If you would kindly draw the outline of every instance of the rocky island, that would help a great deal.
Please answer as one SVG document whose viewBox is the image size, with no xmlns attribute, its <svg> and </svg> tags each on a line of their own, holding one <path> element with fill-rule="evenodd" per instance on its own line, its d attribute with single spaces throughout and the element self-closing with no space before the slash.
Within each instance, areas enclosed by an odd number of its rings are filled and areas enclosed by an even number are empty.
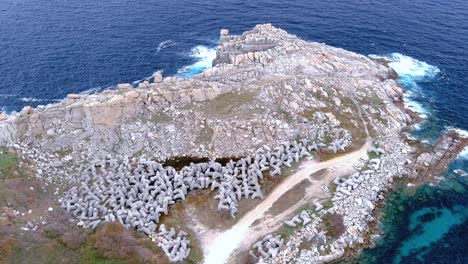
<svg viewBox="0 0 468 264">
<path fill-rule="evenodd" d="M 47 262 L 49 256 L 70 263 L 93 263 L 99 260 L 121 260 L 125 262 L 172 263 L 326 263 L 367 247 L 378 221 L 378 210 L 396 180 L 415 184 L 434 180 L 468 143 L 466 139 L 453 131 L 443 134 L 433 147 L 424 147 L 408 135 L 412 125 L 420 120 L 417 114 L 405 108 L 403 100 L 404 91 L 397 83 L 398 74 L 383 61 L 319 43 L 305 41 L 269 24 L 265 24 L 239 35 L 231 35 L 227 29 L 221 30 L 220 45 L 212 67 L 191 78 L 163 77 L 161 72 L 134 88 L 132 84 L 120 84 L 114 89 L 91 95 L 71 94 L 61 102 L 35 108 L 25 107 L 21 112 L 0 116 L 1 174 L 0 260 L 7 262 L 24 262 L 41 252 L 40 262 Z"/>
</svg>

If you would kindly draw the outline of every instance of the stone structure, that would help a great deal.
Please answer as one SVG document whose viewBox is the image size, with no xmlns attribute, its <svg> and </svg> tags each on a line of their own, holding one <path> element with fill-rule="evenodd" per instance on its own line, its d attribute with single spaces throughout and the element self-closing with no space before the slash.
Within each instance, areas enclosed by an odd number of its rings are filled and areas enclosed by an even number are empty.
<svg viewBox="0 0 468 264">
<path fill-rule="evenodd" d="M 400 138 L 401 131 L 415 120 L 414 115 L 401 107 L 403 91 L 395 82 L 396 74 L 385 62 L 323 44 L 306 41 L 266 23 L 240 35 L 230 35 L 229 30 L 220 31 L 220 45 L 212 67 L 191 78 L 163 77 L 159 71 L 149 81 L 141 82 L 136 88 L 129 84 L 119 84 L 115 89 L 96 94 L 70 94 L 61 102 L 35 108 L 27 106 L 21 111 L 10 115 L 0 114 L 0 145 L 14 148 L 23 156 L 34 162 L 37 177 L 49 184 L 71 188 L 55 194 L 66 209 L 78 218 L 81 226 L 93 228 L 106 221 L 117 221 L 153 236 L 158 229 L 159 217 L 168 213 L 173 203 L 184 200 L 191 190 L 210 189 L 217 192 L 218 210 L 237 215 L 239 199 L 263 199 L 260 183 L 263 176 L 278 177 L 283 169 L 310 155 L 311 150 L 329 154 L 356 149 L 372 138 L 375 145 L 371 151 L 379 158 L 363 160 L 362 164 L 356 164 L 357 172 L 349 176 L 335 179 L 336 189 L 331 198 L 334 206 L 324 208 L 320 201 L 314 200 L 316 214 L 301 213 L 285 223 L 299 229 L 285 243 L 278 237 L 268 236 L 257 244 L 254 256 L 272 263 L 294 262 L 299 263 L 324 262 L 341 256 L 346 248 L 363 242 L 376 202 L 381 200 L 395 177 L 432 175 L 466 145 L 466 141 L 450 133 L 431 152 L 417 153 Z M 161 246 L 171 261 L 183 261 L 191 250 L 185 233 L 160 226 L 157 235 Z M 161 165 L 165 160 L 183 156 L 201 157 L 213 160 L 220 157 L 244 157 L 237 161 L 221 164 L 214 161 L 190 165 L 179 170 Z M 346 231 L 336 239 L 329 238 L 320 228 L 324 214 L 340 214 Z M 306 240 L 315 242 L 310 250 L 299 250 L 301 243 Z"/>
</svg>

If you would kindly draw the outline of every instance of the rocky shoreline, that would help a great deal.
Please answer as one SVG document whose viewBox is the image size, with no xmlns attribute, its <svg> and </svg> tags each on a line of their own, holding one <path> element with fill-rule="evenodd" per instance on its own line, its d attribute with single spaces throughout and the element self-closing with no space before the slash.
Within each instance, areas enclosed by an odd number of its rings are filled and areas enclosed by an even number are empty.
<svg viewBox="0 0 468 264">
<path fill-rule="evenodd" d="M 221 30 L 220 45 L 212 67 L 189 79 L 162 76 L 160 72 L 136 87 L 129 84 L 119 84 L 117 89 L 91 95 L 71 94 L 60 103 L 35 108 L 25 107 L 21 112 L 0 116 L 0 145 L 12 148 L 33 164 L 36 178 L 55 188 L 55 197 L 77 220 L 77 225 L 93 229 L 103 224 L 116 221 L 146 234 L 158 242 L 170 261 L 181 261 L 190 254 L 190 243 L 186 233 L 161 224 L 158 217 L 168 214 L 173 203 L 184 201 L 190 190 L 207 189 L 217 192 L 218 211 L 227 211 L 235 218 L 242 198 L 261 200 L 270 194 L 262 192 L 261 186 L 270 178 L 282 176 L 282 169 L 307 157 L 322 163 L 317 157 L 326 155 L 330 160 L 369 145 L 366 154 L 353 161 L 354 170 L 343 177 L 334 177 L 329 186 L 320 186 L 324 192 L 313 194 L 314 199 L 306 202 L 308 208 L 282 219 L 292 231 L 288 238 L 275 235 L 264 236 L 251 248 L 249 261 L 276 263 L 321 263 L 340 258 L 348 249 L 357 250 L 367 245 L 378 218 L 377 211 L 395 180 L 419 183 L 431 181 L 444 170 L 468 142 L 454 131 L 443 134 L 432 149 L 427 150 L 405 138 L 404 133 L 421 118 L 403 106 L 403 90 L 396 82 L 397 74 L 385 62 L 319 43 L 308 42 L 266 23 L 240 35 L 230 35 L 228 30 Z M 160 164 L 179 157 L 193 157 L 209 161 L 192 163 L 178 170 Z M 222 164 L 214 159 L 240 156 L 238 160 Z M 330 173 L 341 174 L 340 168 L 332 168 Z"/>
</svg>

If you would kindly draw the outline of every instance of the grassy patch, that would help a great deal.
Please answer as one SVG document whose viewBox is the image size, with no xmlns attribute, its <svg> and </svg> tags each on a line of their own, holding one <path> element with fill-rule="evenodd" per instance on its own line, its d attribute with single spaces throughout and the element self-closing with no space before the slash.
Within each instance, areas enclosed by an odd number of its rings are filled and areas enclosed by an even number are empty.
<svg viewBox="0 0 468 264">
<path fill-rule="evenodd" d="M 328 185 L 330 195 L 333 197 L 335 192 L 336 192 L 337 186 L 337 185 L 332 182 Z"/>
<path fill-rule="evenodd" d="M 322 204 L 324 208 L 324 209 L 328 209 L 333 207 L 333 205 L 334 205 L 332 200 L 330 199 L 327 200 L 322 203 Z"/>
<path fill-rule="evenodd" d="M 285 224 L 283 224 L 278 230 L 273 233 L 280 235 L 286 240 L 291 236 L 294 232 L 302 227 L 302 224 L 298 224 L 296 227 L 292 227 Z M 308 203 L 306 203 L 295 211 L 295 213 L 296 215 L 300 213 L 305 210 L 308 211 L 312 211 L 314 210 L 312 206 Z"/>
<path fill-rule="evenodd" d="M 374 159 L 379 157 L 376 153 L 372 152 L 368 152 L 367 154 L 368 154 L 369 159 Z"/>
<path fill-rule="evenodd" d="M 310 109 L 308 110 L 306 110 L 298 114 L 301 116 L 310 120 L 312 120 L 313 114 L 318 111 Z"/>
<path fill-rule="evenodd" d="M 344 233 L 345 229 L 346 229 L 343 223 L 343 216 L 339 214 L 334 214 L 326 213 L 322 218 L 323 222 L 322 222 L 324 230 L 326 231 L 327 235 L 335 239 L 339 237 L 340 235 Z"/>
<path fill-rule="evenodd" d="M 201 263 L 203 259 L 203 255 L 200 247 L 200 243 L 197 239 L 197 237 L 190 227 L 187 226 L 187 221 L 184 216 L 184 211 L 185 211 L 183 203 L 176 203 L 170 210 L 168 215 L 162 216 L 160 223 L 164 223 L 167 228 L 173 227 L 177 230 L 183 230 L 188 233 L 188 238 L 190 241 L 190 253 L 187 259 L 184 260 L 184 263 L 191 263 L 189 264 Z M 200 194 L 190 194 L 187 198 L 187 203 L 197 204 L 198 203 L 204 203 L 208 202 L 208 196 Z"/>
<path fill-rule="evenodd" d="M 0 175 L 2 179 L 8 178 L 13 170 L 16 166 L 17 162 L 17 158 L 15 154 L 11 153 L 7 148 L 0 148 Z"/>
<path fill-rule="evenodd" d="M 85 264 L 115 264 L 126 263 L 122 261 L 121 261 L 106 259 L 101 256 L 98 252 L 91 244 L 92 243 L 87 243 L 83 248 L 81 252 L 81 256 L 80 263 Z"/>
<path fill-rule="evenodd" d="M 115 223 L 108 223 L 102 226 L 93 234 L 89 236 L 83 245 L 80 251 L 81 254 L 80 263 L 86 264 L 90 263 L 107 264 L 134 263 L 145 263 L 146 261 L 140 253 L 143 250 L 148 250 L 162 257 L 163 255 L 162 251 L 158 248 L 157 248 L 155 243 L 151 244 L 147 237 L 133 230 L 129 230 L 119 223 L 113 222 Z M 166 259 L 160 263 L 167 263 Z"/>
<path fill-rule="evenodd" d="M 0 240 L 0 263 L 4 263 L 2 262 L 5 261 L 11 257 L 14 251 L 16 246 L 16 242 L 15 239 L 11 238 L 7 238 L 3 240 Z"/>
<path fill-rule="evenodd" d="M 297 230 L 302 226 L 298 225 L 297 227 L 292 227 L 285 225 L 283 225 L 279 230 L 275 232 L 276 234 L 281 235 L 282 238 L 286 240 L 285 241 Z"/>
<path fill-rule="evenodd" d="M 305 210 L 309 212 L 316 210 L 314 209 L 316 208 L 309 203 L 307 203 L 301 206 L 301 207 L 297 209 L 295 213 L 298 214 Z"/>
<path fill-rule="evenodd" d="M 239 106 L 252 102 L 257 93 L 250 92 L 248 93 L 244 93 L 240 94 L 234 93 L 229 93 L 223 94 L 219 96 L 212 100 L 205 102 L 203 108 L 205 108 L 205 112 L 209 114 L 222 115 L 226 115 L 234 112 L 233 110 Z"/>
<path fill-rule="evenodd" d="M 328 144 L 329 144 L 333 141 L 333 137 L 329 134 L 327 134 L 324 136 L 323 143 Z"/>
<path fill-rule="evenodd" d="M 281 167 L 281 175 L 275 176 L 274 177 L 270 176 L 270 170 L 264 171 L 263 174 L 264 179 L 261 182 L 261 189 L 263 193 L 267 195 L 278 185 L 283 181 L 285 177 L 289 176 L 296 172 L 299 167 L 300 163 L 301 162 L 293 162 L 292 164 L 291 162 L 291 167 Z"/>
</svg>

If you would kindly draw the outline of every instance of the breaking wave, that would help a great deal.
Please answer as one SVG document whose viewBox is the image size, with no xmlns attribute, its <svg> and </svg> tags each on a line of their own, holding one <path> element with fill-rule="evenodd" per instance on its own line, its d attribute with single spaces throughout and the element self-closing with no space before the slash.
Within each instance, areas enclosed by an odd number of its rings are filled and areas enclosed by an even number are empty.
<svg viewBox="0 0 468 264">
<path fill-rule="evenodd" d="M 461 159 L 468 160 L 468 147 L 466 147 L 458 154 L 458 158 Z"/>
<path fill-rule="evenodd" d="M 398 53 L 392 53 L 389 55 L 382 56 L 378 55 L 369 55 L 370 57 L 377 58 L 382 58 L 389 61 L 389 66 L 397 72 L 398 76 L 398 82 L 407 89 L 404 96 L 406 107 L 418 113 L 423 118 L 427 118 L 429 112 L 419 99 L 423 98 L 423 91 L 417 83 L 429 81 L 436 77 L 440 73 L 440 69 L 437 67 L 411 57 Z"/>
<path fill-rule="evenodd" d="M 457 132 L 460 136 L 464 138 L 468 138 L 468 131 L 461 129 L 453 127 L 446 127 L 446 131 L 453 130 Z"/>
<path fill-rule="evenodd" d="M 416 100 L 418 97 L 411 90 L 407 90 L 404 95 L 404 101 L 405 107 L 417 113 L 418 113 L 421 118 L 426 119 L 428 116 L 429 112 L 421 103 Z"/>
<path fill-rule="evenodd" d="M 212 63 L 216 56 L 216 48 L 211 48 L 200 45 L 192 48 L 190 56 L 191 57 L 196 59 L 196 62 L 190 65 L 184 67 L 177 71 L 177 76 L 179 77 L 188 78 L 200 73 L 207 68 L 212 67 Z"/>
<path fill-rule="evenodd" d="M 418 81 L 431 79 L 435 77 L 441 70 L 437 67 L 429 64 L 423 61 L 420 61 L 409 56 L 404 55 L 399 53 L 393 53 L 388 56 L 383 57 L 390 61 L 389 66 L 393 68 L 398 74 L 400 78 L 408 78 L 414 81 Z"/>
<path fill-rule="evenodd" d="M 168 48 L 172 46 L 176 45 L 176 42 L 175 42 L 171 40 L 168 40 L 161 42 L 158 46 L 156 50 L 157 53 L 164 49 Z"/>
<path fill-rule="evenodd" d="M 25 102 L 41 102 L 46 100 L 43 99 L 33 98 L 29 97 L 23 97 L 19 99 L 20 101 Z"/>
<path fill-rule="evenodd" d="M 85 95 L 87 94 L 89 94 L 87 95 L 92 94 L 102 91 L 102 88 L 100 87 L 94 87 L 96 88 L 91 88 L 83 91 L 79 93 Z"/>
</svg>

